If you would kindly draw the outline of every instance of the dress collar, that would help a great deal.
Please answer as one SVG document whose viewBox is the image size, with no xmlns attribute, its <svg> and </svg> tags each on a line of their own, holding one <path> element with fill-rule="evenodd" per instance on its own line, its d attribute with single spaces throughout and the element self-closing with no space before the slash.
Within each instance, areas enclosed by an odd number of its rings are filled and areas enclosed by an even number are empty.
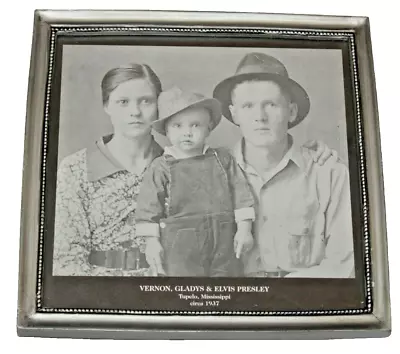
<svg viewBox="0 0 400 354">
<path fill-rule="evenodd" d="M 128 172 L 114 157 L 110 152 L 106 145 L 112 138 L 113 135 L 109 135 L 101 138 L 89 147 L 87 149 L 87 173 L 89 181 L 95 181 L 111 175 L 118 172 L 123 171 Z M 149 158 L 150 162 L 155 158 L 161 155 L 163 150 L 153 139 L 151 145 L 151 154 Z"/>
</svg>

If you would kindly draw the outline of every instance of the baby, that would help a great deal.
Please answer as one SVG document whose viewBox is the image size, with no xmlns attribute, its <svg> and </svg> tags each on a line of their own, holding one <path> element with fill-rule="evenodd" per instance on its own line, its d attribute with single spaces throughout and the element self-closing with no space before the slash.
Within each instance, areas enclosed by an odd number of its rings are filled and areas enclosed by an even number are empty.
<svg viewBox="0 0 400 354">
<path fill-rule="evenodd" d="M 250 250 L 254 243 L 251 231 L 252 223 L 255 217 L 253 197 L 241 170 L 229 152 L 221 148 L 214 149 L 207 146 L 206 140 L 210 133 L 221 121 L 221 109 L 219 101 L 174 87 L 161 93 L 158 102 L 160 118 L 153 123 L 153 128 L 159 133 L 167 136 L 172 145 L 165 148 L 163 156 L 155 159 L 146 172 L 141 187 L 137 203 L 136 218 L 136 235 L 146 239 L 146 259 L 155 274 L 171 276 L 240 276 L 240 267 L 238 259 L 242 253 Z"/>
</svg>

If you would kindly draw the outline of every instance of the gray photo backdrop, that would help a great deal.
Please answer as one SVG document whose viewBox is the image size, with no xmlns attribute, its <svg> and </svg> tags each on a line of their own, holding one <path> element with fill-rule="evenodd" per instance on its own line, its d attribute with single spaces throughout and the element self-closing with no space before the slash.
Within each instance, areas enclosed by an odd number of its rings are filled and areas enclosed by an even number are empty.
<svg viewBox="0 0 400 354">
<path fill-rule="evenodd" d="M 102 136 L 112 132 L 112 126 L 102 106 L 100 85 L 103 77 L 109 69 L 128 63 L 147 63 L 157 73 L 165 89 L 175 85 L 211 96 L 217 83 L 234 73 L 241 58 L 250 51 L 262 52 L 274 56 L 285 64 L 291 78 L 299 82 L 308 92 L 311 102 L 310 112 L 304 121 L 290 131 L 298 142 L 302 143 L 310 139 L 319 139 L 338 152 L 341 158 L 347 163 L 347 143 L 342 58 L 341 50 L 335 49 L 307 49 L 261 48 L 172 47 L 85 45 L 64 45 L 63 53 L 60 112 L 59 161 L 68 155 L 86 147 Z M 223 146 L 232 147 L 240 137 L 240 130 L 224 118 L 209 138 L 210 146 Z M 155 134 L 157 141 L 163 146 L 168 143 L 165 138 Z"/>
</svg>

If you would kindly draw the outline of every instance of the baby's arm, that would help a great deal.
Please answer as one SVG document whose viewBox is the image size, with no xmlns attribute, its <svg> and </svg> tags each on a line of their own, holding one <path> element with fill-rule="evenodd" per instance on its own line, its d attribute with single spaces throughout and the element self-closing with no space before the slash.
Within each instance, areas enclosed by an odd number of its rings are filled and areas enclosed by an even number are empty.
<svg viewBox="0 0 400 354">
<path fill-rule="evenodd" d="M 254 198 L 247 181 L 242 171 L 233 157 L 229 153 L 226 158 L 228 162 L 227 167 L 227 173 L 228 175 L 234 208 L 235 218 L 237 225 L 237 231 L 234 237 L 234 248 L 237 259 L 241 254 L 247 252 L 252 249 L 254 242 L 252 232 L 252 223 L 255 219 Z"/>
<path fill-rule="evenodd" d="M 164 203 L 165 203 L 167 179 L 165 160 L 161 157 L 154 160 L 144 175 L 137 202 L 136 217 L 136 236 L 145 238 L 146 245 L 145 252 L 146 259 L 154 273 L 160 274 L 164 274 L 162 263 L 163 249 L 160 242 L 160 230 L 159 225 L 160 219 L 165 216 Z"/>
<path fill-rule="evenodd" d="M 240 202 L 244 204 L 241 207 L 240 203 L 236 203 L 235 207 L 235 218 L 237 225 L 237 231 L 234 237 L 234 250 L 237 258 L 240 258 L 241 253 L 246 253 L 253 248 L 254 242 L 252 232 L 252 224 L 255 219 L 255 211 L 253 206 L 250 206 L 251 200 L 253 200 L 251 194 L 250 194 Z M 244 191 L 240 191 L 241 197 L 242 198 L 244 197 L 243 192 Z M 248 201 L 245 199 L 251 197 Z M 239 173 L 242 171 L 238 171 Z M 235 194 L 235 190 L 233 193 Z"/>
<path fill-rule="evenodd" d="M 254 242 L 252 232 L 252 221 L 254 221 L 250 219 L 246 219 L 248 220 L 237 221 L 237 231 L 234 237 L 234 249 L 236 257 L 239 258 L 241 254 L 249 251 L 253 248 Z"/>
</svg>

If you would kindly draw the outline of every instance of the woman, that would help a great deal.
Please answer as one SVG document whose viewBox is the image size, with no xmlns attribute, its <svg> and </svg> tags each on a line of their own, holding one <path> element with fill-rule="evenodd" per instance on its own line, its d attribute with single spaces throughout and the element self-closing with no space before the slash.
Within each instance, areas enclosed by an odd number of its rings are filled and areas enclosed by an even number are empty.
<svg viewBox="0 0 400 354">
<path fill-rule="evenodd" d="M 148 65 L 134 64 L 110 70 L 104 77 L 101 85 L 104 110 L 110 117 L 115 132 L 110 136 L 104 137 L 91 146 L 65 158 L 60 165 L 57 177 L 57 192 L 54 241 L 53 276 L 134 276 L 147 275 L 142 255 L 143 247 L 141 240 L 135 239 L 135 223 L 134 216 L 137 195 L 144 171 L 154 158 L 162 154 L 162 149 L 154 140 L 151 134 L 151 124 L 157 117 L 157 98 L 162 89 L 160 80 Z"/>
<path fill-rule="evenodd" d="M 150 275 L 148 266 L 144 259 L 144 244 L 140 238 L 135 237 L 135 216 L 136 200 L 144 172 L 152 161 L 163 153 L 162 148 L 155 142 L 151 133 L 151 124 L 158 116 L 157 99 L 162 89 L 160 80 L 149 66 L 140 64 L 133 64 L 110 70 L 104 77 L 101 85 L 104 110 L 110 117 L 114 130 L 112 135 L 104 137 L 89 147 L 81 150 L 67 157 L 61 162 L 57 175 L 57 187 L 54 244 L 53 263 L 53 276 L 143 276 Z M 332 152 L 326 145 L 320 142 L 312 142 L 307 145 L 318 150 L 315 154 L 315 158 L 322 162 L 326 161 Z"/>
</svg>

